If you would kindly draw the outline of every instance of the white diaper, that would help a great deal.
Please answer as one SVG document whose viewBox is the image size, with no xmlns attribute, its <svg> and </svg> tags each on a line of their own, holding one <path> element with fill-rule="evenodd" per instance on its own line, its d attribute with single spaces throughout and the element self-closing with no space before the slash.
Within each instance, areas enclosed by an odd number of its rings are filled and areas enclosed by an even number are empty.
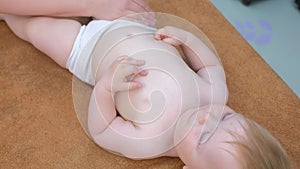
<svg viewBox="0 0 300 169">
<path fill-rule="evenodd" d="M 112 21 L 100 20 L 93 20 L 95 21 L 91 21 L 86 27 L 85 25 L 81 26 L 80 30 L 77 36 L 75 41 L 70 55 L 68 61 L 67 59 L 66 67 L 71 73 L 81 80 L 91 85 L 95 85 L 94 77 L 92 77 L 92 70 L 90 65 L 91 57 L 90 55 L 85 55 L 81 54 L 83 50 L 87 44 L 97 33 L 100 34 L 104 32 L 105 28 Z"/>
<path fill-rule="evenodd" d="M 95 85 L 95 78 L 93 73 L 91 64 L 92 58 L 92 53 L 96 44 L 101 36 L 109 32 L 119 28 L 133 25 L 137 26 L 142 27 L 148 30 L 155 31 L 156 29 L 145 25 L 130 21 L 126 20 L 116 20 L 112 21 L 100 20 L 93 20 L 86 26 L 81 27 L 73 46 L 73 48 L 69 57 L 66 64 L 66 68 L 78 78 L 83 81 L 93 86 Z"/>
</svg>

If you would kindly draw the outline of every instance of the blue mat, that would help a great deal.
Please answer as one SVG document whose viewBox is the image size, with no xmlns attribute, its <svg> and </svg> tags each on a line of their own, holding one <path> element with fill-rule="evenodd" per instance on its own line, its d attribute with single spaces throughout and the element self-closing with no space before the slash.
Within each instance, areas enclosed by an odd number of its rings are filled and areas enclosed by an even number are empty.
<svg viewBox="0 0 300 169">
<path fill-rule="evenodd" d="M 261 56 L 300 98 L 300 13 L 296 5 L 293 0 L 255 0 L 248 6 L 243 5 L 240 0 L 228 0 L 224 1 L 218 0 L 210 0 L 225 17 L 241 34 L 249 43 Z"/>
</svg>

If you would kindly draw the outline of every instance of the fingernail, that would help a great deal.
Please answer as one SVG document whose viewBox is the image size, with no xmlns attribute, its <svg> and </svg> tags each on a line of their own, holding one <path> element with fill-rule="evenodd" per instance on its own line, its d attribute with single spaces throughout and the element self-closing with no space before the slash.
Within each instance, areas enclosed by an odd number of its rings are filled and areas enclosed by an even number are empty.
<svg viewBox="0 0 300 169">
<path fill-rule="evenodd" d="M 138 83 L 134 83 L 134 87 L 132 88 L 138 88 L 142 87 L 142 84 Z"/>
<path fill-rule="evenodd" d="M 143 76 L 144 76 L 148 75 L 148 71 L 146 70 L 142 70 L 139 74 Z"/>
<path fill-rule="evenodd" d="M 142 85 L 141 83 L 137 83 L 137 87 L 139 88 L 143 86 Z"/>
</svg>

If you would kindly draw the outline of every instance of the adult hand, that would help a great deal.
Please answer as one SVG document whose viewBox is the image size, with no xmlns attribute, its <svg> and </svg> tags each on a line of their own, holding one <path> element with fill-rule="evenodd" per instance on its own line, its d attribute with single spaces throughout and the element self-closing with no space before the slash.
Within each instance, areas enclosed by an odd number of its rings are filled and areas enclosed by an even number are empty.
<svg viewBox="0 0 300 169">
<path fill-rule="evenodd" d="M 100 19 L 113 20 L 122 17 L 128 18 L 137 22 L 152 26 L 155 24 L 155 20 L 153 11 L 152 10 L 145 1 L 146 0 L 91 0 L 92 2 L 88 8 L 86 9 L 91 12 L 90 16 L 94 17 L 96 19 Z"/>
</svg>

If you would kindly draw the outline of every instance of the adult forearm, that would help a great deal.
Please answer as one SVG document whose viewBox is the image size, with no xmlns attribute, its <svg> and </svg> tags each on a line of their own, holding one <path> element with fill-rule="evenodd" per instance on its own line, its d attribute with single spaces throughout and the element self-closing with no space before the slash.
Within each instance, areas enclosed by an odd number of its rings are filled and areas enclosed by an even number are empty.
<svg viewBox="0 0 300 169">
<path fill-rule="evenodd" d="M 0 3 L 0 13 L 4 13 L 18 15 L 38 15 L 59 16 L 88 16 L 90 15 L 88 10 L 89 0 L 43 0 L 45 1 L 39 0 L 1 0 Z"/>
</svg>

